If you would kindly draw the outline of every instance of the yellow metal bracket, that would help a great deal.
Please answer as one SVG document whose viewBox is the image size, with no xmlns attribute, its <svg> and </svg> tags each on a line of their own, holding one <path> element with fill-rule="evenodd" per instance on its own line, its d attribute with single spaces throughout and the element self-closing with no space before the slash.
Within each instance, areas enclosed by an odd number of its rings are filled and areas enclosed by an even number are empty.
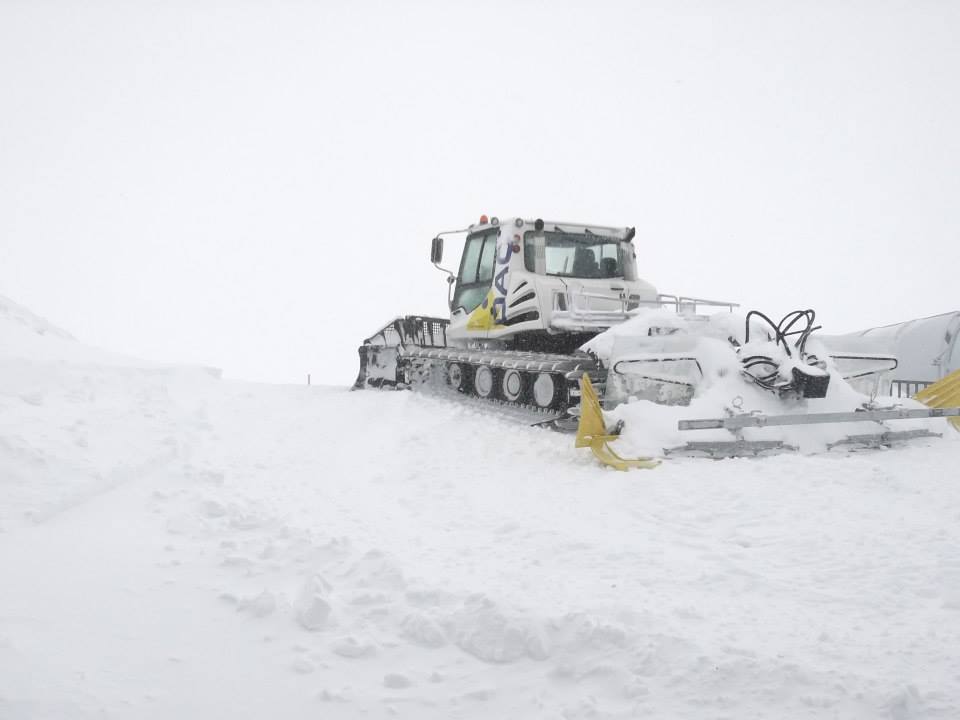
<svg viewBox="0 0 960 720">
<path fill-rule="evenodd" d="M 955 407 L 960 406 L 960 370 L 957 370 L 916 393 L 913 398 L 931 408 Z M 951 417 L 947 419 L 956 430 L 960 431 L 960 417 Z"/>
<path fill-rule="evenodd" d="M 575 444 L 576 448 L 589 447 L 600 462 L 621 471 L 625 471 L 631 468 L 655 468 L 661 461 L 651 458 L 624 458 L 615 452 L 609 443 L 617 439 L 617 435 L 608 433 L 598 397 L 586 372 L 580 382 L 581 393 L 580 414 Z"/>
</svg>

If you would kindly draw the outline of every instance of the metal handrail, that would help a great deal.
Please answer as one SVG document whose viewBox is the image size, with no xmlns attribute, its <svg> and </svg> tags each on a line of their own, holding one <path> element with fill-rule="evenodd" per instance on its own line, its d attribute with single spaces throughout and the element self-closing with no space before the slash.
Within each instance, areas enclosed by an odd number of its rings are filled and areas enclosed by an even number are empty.
<svg viewBox="0 0 960 720">
<path fill-rule="evenodd" d="M 657 303 L 660 308 L 669 305 L 673 305 L 679 313 L 681 306 L 688 304 L 693 304 L 695 311 L 697 305 L 703 305 L 713 307 L 726 307 L 731 313 L 735 308 L 740 307 L 739 303 L 734 303 L 726 301 L 718 301 L 691 297 L 660 293 L 658 297 Z"/>
<path fill-rule="evenodd" d="M 658 309 L 672 307 L 678 314 L 686 307 L 692 306 L 692 311 L 696 313 L 698 305 L 710 307 L 726 307 L 730 313 L 741 305 L 736 303 L 668 294 L 658 294 L 656 301 L 631 300 L 627 293 L 620 293 L 619 299 L 621 307 L 619 312 L 625 316 L 633 309 L 639 307 L 650 307 Z M 584 299 L 593 298 L 609 301 L 616 301 L 610 295 L 592 292 L 580 287 L 575 292 L 568 290 L 563 293 L 558 293 L 566 296 L 567 310 L 560 310 L 555 306 L 554 311 L 580 315 L 586 317 L 591 315 L 606 316 L 617 311 L 612 309 L 608 310 L 593 310 L 576 301 L 580 298 Z"/>
</svg>

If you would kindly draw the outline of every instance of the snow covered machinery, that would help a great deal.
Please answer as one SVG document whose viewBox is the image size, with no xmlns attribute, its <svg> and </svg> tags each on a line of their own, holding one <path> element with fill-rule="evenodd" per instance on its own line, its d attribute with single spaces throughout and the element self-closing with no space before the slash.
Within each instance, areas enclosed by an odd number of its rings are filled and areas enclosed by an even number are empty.
<svg viewBox="0 0 960 720">
<path fill-rule="evenodd" d="M 731 309 L 737 305 L 661 294 L 637 274 L 634 228 L 514 218 L 502 221 L 482 215 L 479 223 L 464 229 L 440 233 L 432 240 L 431 263 L 447 274 L 450 319 L 415 316 L 397 318 L 366 340 L 360 348 L 360 371 L 354 387 L 405 387 L 426 381 L 439 382 L 460 393 L 507 406 L 536 412 L 540 422 L 562 416 L 579 402 L 580 380 L 585 372 L 602 395 L 607 372 L 594 354 L 581 349 L 585 342 L 625 320 L 638 308 L 671 308 L 674 312 L 695 311 L 699 304 Z M 457 273 L 442 268 L 444 236 L 459 233 L 467 235 Z"/>
<path fill-rule="evenodd" d="M 354 387 L 404 388 L 426 385 L 480 402 L 497 404 L 500 411 L 537 425 L 581 414 L 581 445 L 623 467 L 635 462 L 609 451 L 608 441 L 630 427 L 642 428 L 646 456 L 689 454 L 723 457 L 793 450 L 817 451 L 839 446 L 887 446 L 898 441 L 939 434 L 929 420 L 960 415 L 953 386 L 936 392 L 937 400 L 883 397 L 899 360 L 888 352 L 874 353 L 842 339 L 811 337 L 818 328 L 813 310 L 797 310 L 776 321 L 756 310 L 741 315 L 733 303 L 662 294 L 638 276 L 634 228 L 514 218 L 502 221 L 482 216 L 478 224 L 437 235 L 432 241 L 431 262 L 447 275 L 450 319 L 424 316 L 397 317 L 365 341 L 359 349 L 360 370 Z M 442 268 L 444 237 L 456 233 L 466 235 L 457 273 Z M 586 397 L 590 431 L 584 432 L 580 398 Z M 890 420 L 908 421 L 903 431 L 886 426 Z M 696 430 L 697 442 L 685 440 Z"/>
</svg>

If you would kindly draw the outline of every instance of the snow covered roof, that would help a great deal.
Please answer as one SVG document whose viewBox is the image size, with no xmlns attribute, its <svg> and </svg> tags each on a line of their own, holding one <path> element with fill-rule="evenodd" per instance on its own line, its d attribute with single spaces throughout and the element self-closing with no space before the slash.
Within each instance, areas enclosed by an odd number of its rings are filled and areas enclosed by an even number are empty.
<svg viewBox="0 0 960 720">
<path fill-rule="evenodd" d="M 960 310 L 869 329 L 832 337 L 832 343 L 838 347 L 843 343 L 848 343 L 865 352 L 884 352 L 896 355 L 900 365 L 894 374 L 896 379 L 905 380 L 928 381 L 936 380 L 960 368 L 960 344 L 956 341 L 960 333 Z"/>
</svg>

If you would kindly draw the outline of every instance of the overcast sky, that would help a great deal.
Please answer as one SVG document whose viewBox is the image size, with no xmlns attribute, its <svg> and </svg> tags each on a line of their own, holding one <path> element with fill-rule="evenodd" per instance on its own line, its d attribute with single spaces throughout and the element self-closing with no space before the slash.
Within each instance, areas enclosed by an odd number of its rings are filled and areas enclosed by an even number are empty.
<svg viewBox="0 0 960 720">
<path fill-rule="evenodd" d="M 637 226 L 639 272 L 661 290 L 730 300 L 778 314 L 800 307 L 814 307 L 828 330 L 841 332 L 960 308 L 960 3 L 954 2 L 298 2 L 56 2 L 0 0 L 0 292 L 95 345 L 158 360 L 222 366 L 228 376 L 284 382 L 352 382 L 358 343 L 398 313 L 446 313 L 446 283 L 429 262 L 429 240 L 437 231 L 466 226 L 482 213 Z"/>
</svg>

